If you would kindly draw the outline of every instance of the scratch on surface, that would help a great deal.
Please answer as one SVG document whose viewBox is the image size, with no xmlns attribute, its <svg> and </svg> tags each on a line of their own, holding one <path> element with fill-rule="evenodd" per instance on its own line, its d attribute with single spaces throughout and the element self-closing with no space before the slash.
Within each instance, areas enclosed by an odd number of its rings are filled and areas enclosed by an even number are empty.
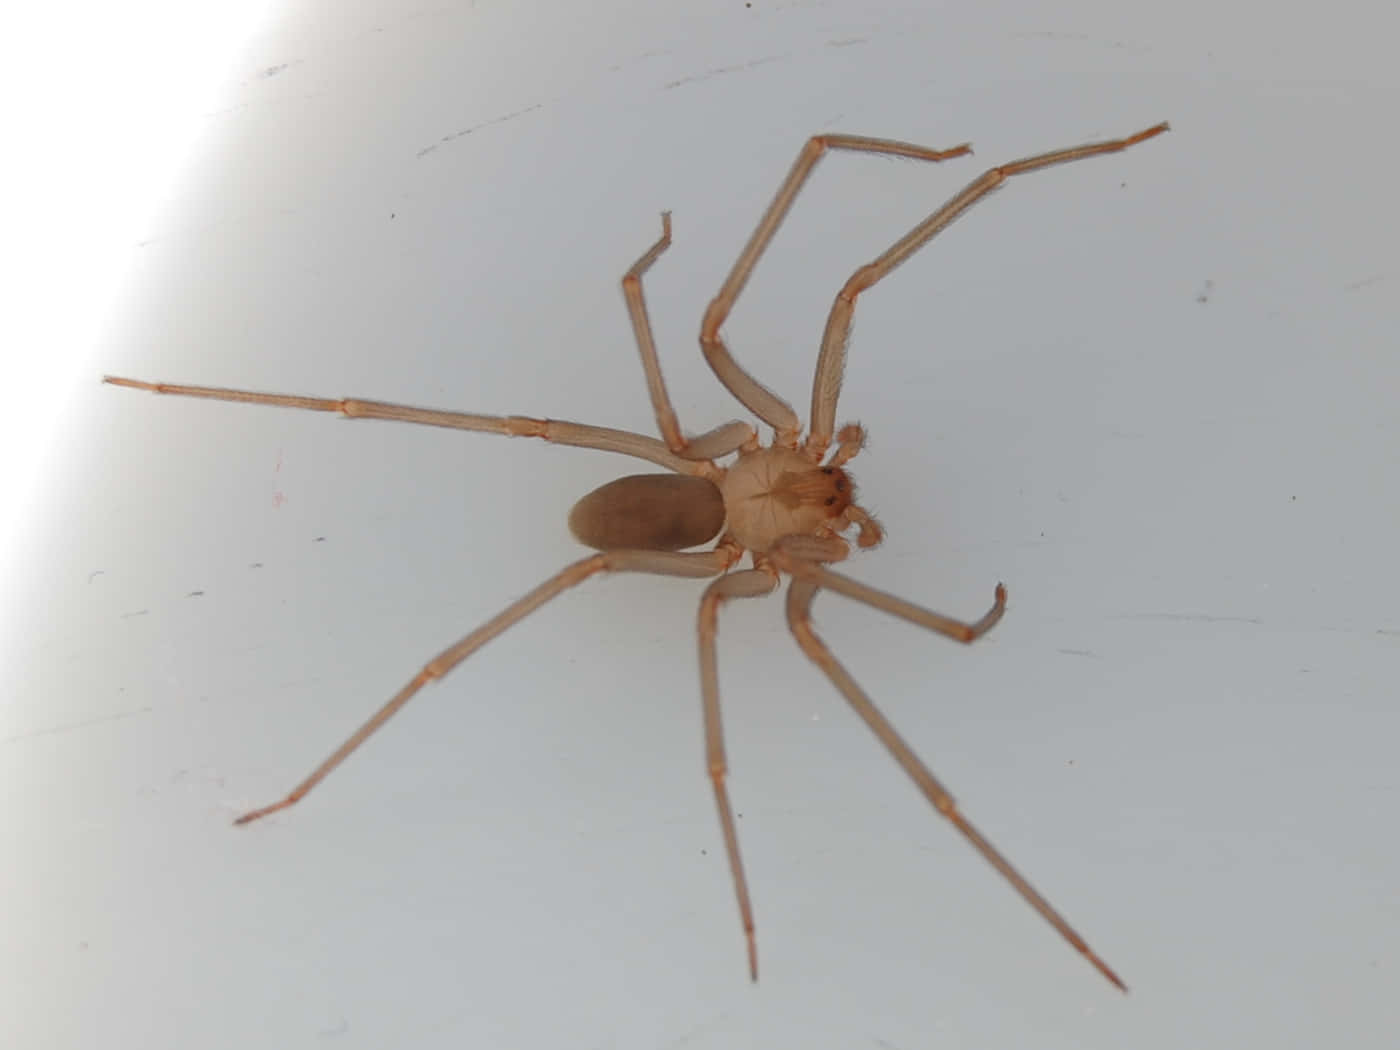
<svg viewBox="0 0 1400 1050">
<path fill-rule="evenodd" d="M 214 771 L 213 767 L 203 767 L 192 775 L 192 771 L 187 769 L 177 770 L 170 778 L 170 783 L 176 785 L 188 782 L 199 785 L 212 784 L 222 789 L 225 785 L 225 778 Z"/>
<path fill-rule="evenodd" d="M 434 151 L 440 146 L 471 134 L 481 129 L 507 121 L 542 108 L 542 103 L 536 104 L 478 124 L 443 137 L 436 143 L 418 151 L 417 157 L 421 158 Z"/>
<path fill-rule="evenodd" d="M 1068 648 L 1061 648 L 1056 651 L 1062 654 L 1078 656 L 1090 658 L 1097 658 L 1097 654 L 1092 651 Z"/>
<path fill-rule="evenodd" d="M 137 709 L 101 716 L 77 722 L 40 729 L 3 738 L 0 738 L 0 743 L 7 744 L 23 740 L 64 733 L 97 725 L 126 719 L 151 712 L 153 708 L 149 706 Z"/>
<path fill-rule="evenodd" d="M 643 52 L 631 59 L 625 62 L 621 62 L 608 67 L 608 72 L 617 72 L 630 65 L 644 61 L 653 58 L 665 56 L 670 54 L 670 50 L 660 49 L 656 49 Z"/>
<path fill-rule="evenodd" d="M 122 614 L 120 618 L 126 619 L 149 615 L 149 609 L 142 609 L 137 611 Z"/>
<path fill-rule="evenodd" d="M 1140 620 L 1159 620 L 1179 622 L 1199 622 L 1210 623 L 1233 622 L 1237 623 L 1262 624 L 1264 620 L 1255 617 L 1233 616 L 1190 613 L 1150 612 L 1144 613 L 1121 614 L 1113 619 Z"/>
<path fill-rule="evenodd" d="M 668 90 L 687 84 L 704 81 L 717 76 L 740 72 L 744 72 L 760 66 L 785 59 L 787 55 L 775 55 L 753 60 L 749 62 L 731 66 L 714 68 L 705 72 L 666 83 L 663 89 Z"/>
<path fill-rule="evenodd" d="M 866 43 L 868 38 L 858 37 L 844 38 L 828 41 L 827 46 L 833 48 L 854 46 Z"/>
<path fill-rule="evenodd" d="M 1009 33 L 1009 39 L 1030 39 L 1066 42 L 1089 43 L 1114 49 L 1131 49 L 1141 53 L 1149 52 L 1150 48 L 1145 45 L 1126 41 L 1097 39 L 1088 34 L 1048 31 L 1028 31 Z"/>
<path fill-rule="evenodd" d="M 1092 39 L 1088 34 L 1050 31 L 1022 31 L 1009 34 L 1011 39 L 1038 39 L 1063 40 L 1087 42 Z"/>
<path fill-rule="evenodd" d="M 202 590 L 193 590 L 184 597 L 188 598 L 201 597 L 205 595 L 205 592 Z"/>
<path fill-rule="evenodd" d="M 317 1033 L 319 1038 L 332 1038 L 341 1036 L 349 1031 L 349 1025 L 347 1020 L 342 1017 L 334 1028 L 330 1029 L 322 1029 Z"/>
<path fill-rule="evenodd" d="M 1343 285 L 1343 290 L 1350 291 L 1359 290 L 1379 282 L 1384 279 L 1385 274 L 1376 274 L 1369 277 Z"/>
<path fill-rule="evenodd" d="M 691 1042 L 698 1037 L 706 1034 L 714 1029 L 719 1025 L 729 1020 L 730 1013 L 726 1011 L 698 1024 L 675 1040 L 666 1044 L 663 1050 L 674 1050 Z"/>
</svg>

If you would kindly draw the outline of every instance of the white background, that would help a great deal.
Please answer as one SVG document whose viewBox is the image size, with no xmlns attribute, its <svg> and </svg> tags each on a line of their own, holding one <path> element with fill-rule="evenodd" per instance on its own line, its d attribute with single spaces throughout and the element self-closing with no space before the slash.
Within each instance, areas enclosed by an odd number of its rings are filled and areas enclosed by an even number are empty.
<svg viewBox="0 0 1400 1050">
<path fill-rule="evenodd" d="M 122 282 L 91 346 L 48 348 L 78 360 L 44 440 L 10 448 L 44 473 L 10 548 L 0 741 L 1 1043 L 17 1047 L 1092 1047 L 1389 1046 L 1400 1019 L 1395 557 L 1398 464 L 1392 55 L 1364 5 L 1175 4 L 1145 16 L 1119 4 L 817 4 L 297 4 L 273 5 L 233 59 L 153 213 L 124 245 Z M 751 986 L 702 757 L 693 621 L 700 584 L 635 578 L 597 580 L 559 600 L 420 697 L 304 804 L 244 830 L 229 819 L 286 791 L 430 656 L 580 553 L 563 526 L 571 501 L 634 463 L 531 442 L 145 395 L 98 385 L 101 373 L 653 427 L 616 281 L 673 209 L 676 242 L 647 281 L 663 362 L 684 425 L 695 432 L 741 413 L 704 369 L 695 341 L 699 317 L 806 135 L 832 129 L 978 150 L 939 167 L 839 154 L 824 161 L 725 330 L 737 356 L 803 412 L 824 315 L 838 284 L 990 163 L 1138 130 L 1164 118 L 1174 131 L 1128 152 L 1017 179 L 860 301 L 841 416 L 867 423 L 873 440 L 852 469 L 890 537 L 849 571 L 954 616 L 979 616 L 1000 578 L 1012 593 L 1006 621 L 967 650 L 830 595 L 817 603 L 821 631 L 981 826 L 1128 980 L 1125 999 L 1039 921 L 929 808 L 789 640 L 778 597 L 724 610 L 720 656 L 736 805 L 758 915 L 762 981 Z"/>
</svg>

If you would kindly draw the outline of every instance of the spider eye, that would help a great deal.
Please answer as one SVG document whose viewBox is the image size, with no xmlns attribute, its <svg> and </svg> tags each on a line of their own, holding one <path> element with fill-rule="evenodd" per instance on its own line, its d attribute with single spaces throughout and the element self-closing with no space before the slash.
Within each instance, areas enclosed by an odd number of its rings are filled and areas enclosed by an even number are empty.
<svg viewBox="0 0 1400 1050">
<path fill-rule="evenodd" d="M 831 475 L 833 472 L 833 468 L 829 467 L 824 467 L 821 472 L 825 475 Z"/>
<path fill-rule="evenodd" d="M 824 502 L 824 505 L 828 506 L 832 506 L 837 501 L 833 495 L 832 497 L 827 497 Z"/>
<path fill-rule="evenodd" d="M 843 479 L 838 479 L 835 484 L 835 487 L 838 492 L 843 492 L 846 487 L 846 483 Z"/>
</svg>

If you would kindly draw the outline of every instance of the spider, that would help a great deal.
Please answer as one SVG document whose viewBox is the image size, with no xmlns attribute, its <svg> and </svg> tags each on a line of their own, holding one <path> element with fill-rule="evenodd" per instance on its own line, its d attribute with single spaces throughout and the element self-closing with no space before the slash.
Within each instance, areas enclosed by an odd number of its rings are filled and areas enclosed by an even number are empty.
<svg viewBox="0 0 1400 1050">
<path fill-rule="evenodd" d="M 1165 121 L 1131 136 L 1042 153 L 989 169 L 852 276 L 838 292 L 826 324 L 817 361 L 807 437 L 794 410 L 737 363 L 719 332 L 758 262 L 819 160 L 831 149 L 939 161 L 972 153 L 967 143 L 943 151 L 898 141 L 839 134 L 817 135 L 806 142 L 703 318 L 699 339 L 704 358 L 728 391 L 775 433 L 766 447 L 751 423 L 732 421 L 692 438 L 683 434 L 663 381 L 642 288 L 642 277 L 671 243 L 670 213 L 662 213 L 662 235 L 623 276 L 622 286 L 661 440 L 631 432 L 565 421 L 456 413 L 360 399 L 333 399 L 159 383 L 107 375 L 104 382 L 157 393 L 277 406 L 520 437 L 618 453 L 657 464 L 671 473 L 628 476 L 607 484 L 580 499 L 569 515 L 574 537 L 599 552 L 570 564 L 435 657 L 284 798 L 236 818 L 240 826 L 291 806 L 305 796 L 429 682 L 444 677 L 478 649 L 558 595 L 597 574 L 625 572 L 712 579 L 699 601 L 698 638 L 706 758 L 746 944 L 750 979 L 758 977 L 755 923 L 726 781 L 728 771 L 718 692 L 716 645 L 718 609 L 728 599 L 763 597 L 776 589 L 784 573 L 791 578 L 785 606 L 789 628 L 803 652 L 823 671 L 931 803 L 1042 917 L 1119 989 L 1128 991 L 1121 979 L 965 817 L 943 787 L 813 630 L 810 609 L 820 590 L 833 591 L 962 643 L 976 641 L 1002 619 L 1007 591 L 998 583 L 990 611 L 970 624 L 940 615 L 827 568 L 850 555 L 849 529 L 861 549 L 881 542 L 883 528 L 855 501 L 855 486 L 845 467 L 861 451 L 867 435 L 858 423 L 834 427 L 855 300 L 1010 177 L 1131 147 L 1169 130 Z M 747 551 L 752 568 L 732 571 Z"/>
</svg>

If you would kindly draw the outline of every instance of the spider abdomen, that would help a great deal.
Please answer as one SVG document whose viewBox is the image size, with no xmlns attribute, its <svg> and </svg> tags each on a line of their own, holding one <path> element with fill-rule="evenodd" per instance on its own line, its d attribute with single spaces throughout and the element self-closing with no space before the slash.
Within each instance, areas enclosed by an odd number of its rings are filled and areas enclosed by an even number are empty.
<svg viewBox="0 0 1400 1050">
<path fill-rule="evenodd" d="M 778 447 L 771 447 L 742 455 L 728 470 L 721 486 L 730 532 L 741 545 L 754 552 L 765 552 L 783 536 L 796 534 L 809 535 L 847 511 L 853 496 L 853 484 L 845 471 L 838 467 L 820 466 L 796 451 Z"/>
<path fill-rule="evenodd" d="M 569 514 L 569 529 L 579 541 L 598 550 L 637 549 L 675 551 L 702 545 L 718 535 L 725 522 L 725 503 L 717 486 L 705 478 L 673 474 L 627 476 L 604 485 L 580 499 Z"/>
</svg>

